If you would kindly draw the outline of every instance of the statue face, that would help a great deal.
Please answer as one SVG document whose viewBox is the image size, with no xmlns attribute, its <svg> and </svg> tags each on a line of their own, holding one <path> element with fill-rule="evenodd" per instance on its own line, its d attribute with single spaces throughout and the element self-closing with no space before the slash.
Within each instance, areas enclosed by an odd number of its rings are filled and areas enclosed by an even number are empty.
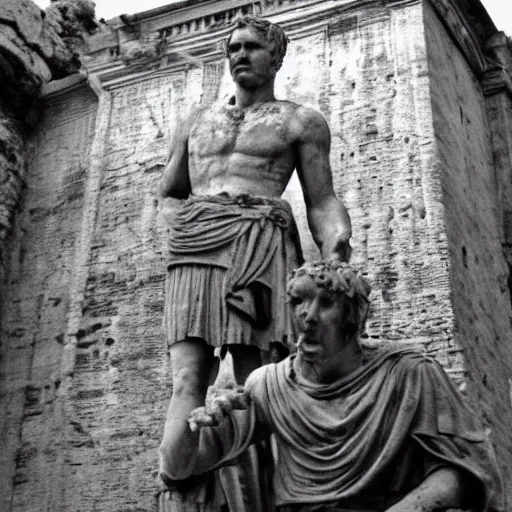
<svg viewBox="0 0 512 512">
<path fill-rule="evenodd" d="M 236 29 L 233 33 L 227 47 L 230 70 L 232 76 L 235 82 L 244 88 L 256 88 L 262 86 L 275 76 L 274 64 L 271 51 L 272 49 L 262 34 L 256 30 L 250 27 L 245 27 L 240 29 Z"/>
<path fill-rule="evenodd" d="M 334 294 L 325 288 L 318 286 L 310 276 L 301 276 L 295 279 L 289 292 L 291 301 L 297 321 L 300 334 L 299 338 L 298 351 L 304 360 L 317 363 L 326 362 L 343 348 L 345 337 L 343 330 L 344 320 L 342 316 L 343 312 L 343 297 Z"/>
</svg>

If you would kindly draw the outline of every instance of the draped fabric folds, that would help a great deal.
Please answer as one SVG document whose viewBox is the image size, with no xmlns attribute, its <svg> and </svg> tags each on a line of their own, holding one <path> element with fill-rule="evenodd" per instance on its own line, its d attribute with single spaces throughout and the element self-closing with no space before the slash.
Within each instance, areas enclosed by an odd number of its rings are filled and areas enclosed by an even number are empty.
<svg viewBox="0 0 512 512">
<path fill-rule="evenodd" d="M 279 198 L 265 198 L 246 195 L 233 196 L 223 195 L 192 198 L 186 201 L 175 217 L 169 244 L 170 252 L 164 321 L 169 345 L 189 337 L 201 337 L 214 347 L 225 344 L 254 344 L 265 350 L 269 350 L 269 344 L 276 341 L 287 344 L 288 339 L 293 339 L 295 332 L 290 309 L 286 302 L 286 282 L 288 273 L 302 262 L 298 234 L 289 204 Z"/>
<path fill-rule="evenodd" d="M 492 449 L 471 412 L 446 374 L 436 361 L 411 349 L 397 348 L 383 348 L 371 352 L 362 366 L 347 377 L 330 385 L 313 385 L 294 373 L 294 355 L 280 363 L 260 368 L 249 377 L 247 387 L 253 398 L 251 410 L 232 414 L 220 427 L 202 430 L 202 455 L 197 471 L 202 472 L 221 460 L 220 465 L 240 453 L 250 442 L 263 433 L 274 433 L 278 447 L 273 482 L 273 492 L 277 506 L 287 505 L 302 512 L 321 510 L 319 504 L 331 504 L 335 509 L 383 511 L 401 499 L 436 469 L 448 466 L 459 468 L 469 483 L 465 506 L 477 512 L 503 512 L 502 485 Z"/>
</svg>

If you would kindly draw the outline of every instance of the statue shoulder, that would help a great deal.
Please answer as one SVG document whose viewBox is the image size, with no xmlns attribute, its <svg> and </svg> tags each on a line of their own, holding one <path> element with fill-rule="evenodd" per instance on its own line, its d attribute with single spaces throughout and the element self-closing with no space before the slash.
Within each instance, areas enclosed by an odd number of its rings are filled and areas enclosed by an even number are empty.
<svg viewBox="0 0 512 512">
<path fill-rule="evenodd" d="M 172 139 L 178 142 L 185 143 L 187 142 L 192 131 L 194 127 L 202 117 L 204 113 L 205 109 L 204 107 L 194 107 L 185 115 L 183 117 L 179 116 L 173 128 L 173 134 Z"/>
<path fill-rule="evenodd" d="M 382 367 L 386 371 L 391 371 L 394 376 L 400 376 L 406 379 L 420 372 L 420 373 L 434 371 L 434 373 L 443 372 L 442 368 L 436 360 L 422 351 L 419 347 L 403 343 L 385 342 L 377 346 L 362 346 L 363 364 L 378 368 Z"/>
<path fill-rule="evenodd" d="M 295 134 L 296 138 L 300 140 L 320 140 L 325 141 L 330 139 L 330 132 L 328 124 L 324 116 L 317 109 L 302 105 L 295 104 L 294 112 L 291 123 L 291 128 Z"/>
<path fill-rule="evenodd" d="M 434 382 L 448 381 L 450 378 L 441 364 L 432 356 L 423 352 L 419 348 L 411 347 L 395 348 L 394 355 L 397 361 L 397 366 L 401 375 L 407 380 L 411 377 L 418 378 L 425 385 Z"/>
<path fill-rule="evenodd" d="M 218 100 L 208 105 L 196 106 L 192 108 L 186 122 L 189 131 L 195 131 L 197 128 L 200 132 L 204 127 L 208 127 L 222 125 L 226 118 L 227 107 L 224 100 Z"/>
<path fill-rule="evenodd" d="M 184 126 L 189 132 L 193 125 L 199 122 L 203 119 L 206 112 L 207 112 L 208 108 L 203 106 L 194 106 L 191 110 L 187 116 L 184 120 Z"/>
</svg>

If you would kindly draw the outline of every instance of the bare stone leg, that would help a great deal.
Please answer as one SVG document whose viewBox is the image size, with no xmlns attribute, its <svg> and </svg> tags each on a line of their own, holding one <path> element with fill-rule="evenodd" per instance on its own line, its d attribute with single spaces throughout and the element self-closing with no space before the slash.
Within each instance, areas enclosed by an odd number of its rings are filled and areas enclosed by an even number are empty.
<svg viewBox="0 0 512 512">
<path fill-rule="evenodd" d="M 166 447 L 169 456 L 164 458 L 170 465 L 165 469 L 172 475 L 176 465 L 181 465 L 182 474 L 185 478 L 193 472 L 195 462 L 193 448 L 196 444 L 197 429 L 190 428 L 188 421 L 193 410 L 199 408 L 207 414 L 216 409 L 215 399 L 221 397 L 226 393 L 226 399 L 236 395 L 236 391 L 231 386 L 235 384 L 243 384 L 250 373 L 266 362 L 276 362 L 280 359 L 279 355 L 263 352 L 257 347 L 242 345 L 225 345 L 221 351 L 221 358 L 229 351 L 233 362 L 228 364 L 228 380 L 225 371 L 219 371 L 219 359 L 214 357 L 214 350 L 204 340 L 191 338 L 172 345 L 170 349 L 173 379 L 173 392 L 168 411 L 162 445 Z M 227 501 L 227 507 L 231 512 L 264 511 L 269 510 L 266 498 L 262 492 L 265 487 L 260 481 L 262 470 L 258 447 L 253 446 L 236 460 L 236 464 L 222 469 L 218 473 Z M 215 382 L 208 395 L 210 397 L 206 400 L 208 386 Z M 205 400 L 211 405 L 205 407 Z M 184 467 L 185 459 L 188 464 Z"/>
<path fill-rule="evenodd" d="M 194 454 L 193 443 L 184 442 L 191 434 L 187 421 L 192 410 L 204 405 L 210 374 L 214 365 L 213 349 L 200 339 L 188 339 L 175 344 L 170 347 L 170 354 L 172 366 L 173 388 L 171 400 L 169 405 L 162 444 L 170 454 L 168 460 L 181 465 L 181 469 L 188 474 L 190 467 L 183 468 L 183 461 L 188 461 L 191 467 L 194 463 Z"/>
</svg>

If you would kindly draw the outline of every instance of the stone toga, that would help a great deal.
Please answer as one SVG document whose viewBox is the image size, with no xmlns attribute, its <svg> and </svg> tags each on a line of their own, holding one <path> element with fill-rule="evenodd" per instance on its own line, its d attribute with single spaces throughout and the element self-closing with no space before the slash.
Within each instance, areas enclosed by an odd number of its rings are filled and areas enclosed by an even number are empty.
<svg viewBox="0 0 512 512">
<path fill-rule="evenodd" d="M 411 349 L 386 347 L 368 353 L 364 364 L 350 375 L 330 385 L 316 385 L 304 380 L 293 371 L 293 355 L 279 363 L 260 367 L 249 378 L 245 386 L 252 397 L 252 404 L 248 410 L 231 412 L 217 428 L 202 428 L 196 475 L 226 465 L 252 443 L 272 433 L 275 437 L 277 450 L 271 489 L 267 489 L 281 512 L 352 511 L 377 512 L 387 509 L 419 485 L 429 474 L 445 466 L 457 467 L 466 476 L 467 490 L 463 506 L 476 512 L 504 512 L 501 484 L 492 450 L 474 415 L 461 398 L 453 383 L 435 360 Z"/>
<path fill-rule="evenodd" d="M 281 199 L 246 195 L 232 196 L 222 194 L 215 196 L 193 196 L 184 203 L 177 213 L 171 226 L 170 250 L 164 318 L 164 326 L 169 346 L 190 337 L 201 338 L 214 347 L 230 344 L 254 345 L 268 352 L 271 343 L 280 342 L 286 346 L 295 339 L 295 330 L 290 307 L 287 303 L 286 288 L 287 274 L 302 263 L 299 237 L 289 204 Z"/>
</svg>

